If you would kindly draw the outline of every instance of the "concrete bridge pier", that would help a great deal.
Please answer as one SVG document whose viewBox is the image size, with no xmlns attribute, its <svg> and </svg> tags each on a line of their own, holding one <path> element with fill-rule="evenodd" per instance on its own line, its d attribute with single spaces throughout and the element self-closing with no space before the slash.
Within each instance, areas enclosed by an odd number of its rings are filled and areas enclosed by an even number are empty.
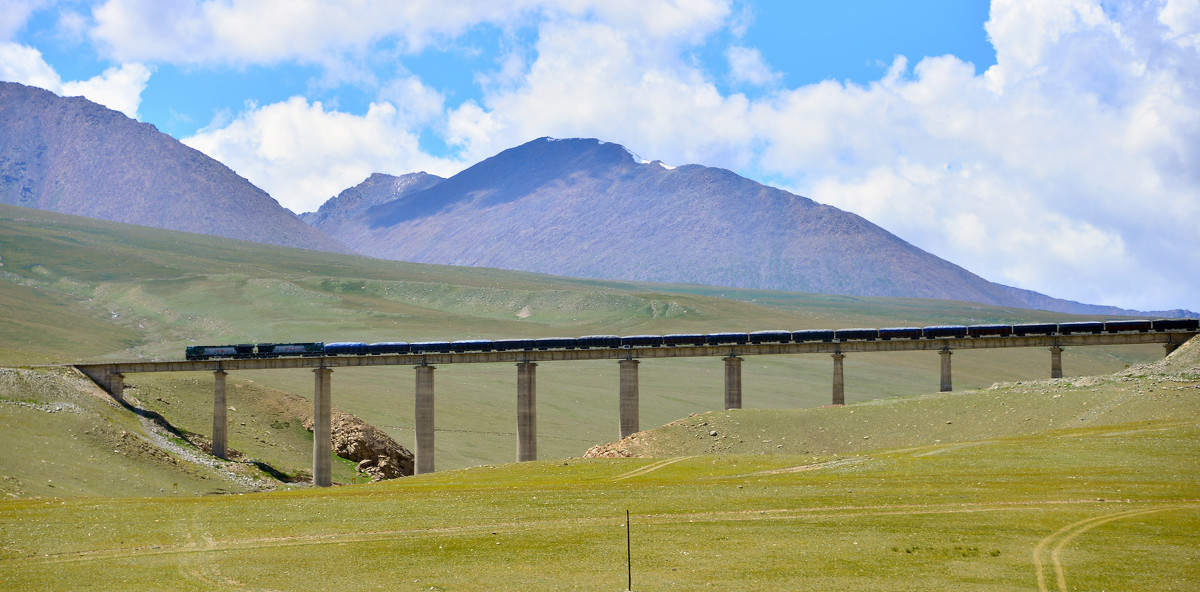
<svg viewBox="0 0 1200 592">
<path fill-rule="evenodd" d="M 434 366 L 423 365 L 416 366 L 415 405 L 414 421 L 415 425 L 415 466 L 414 470 L 416 474 L 430 473 L 434 472 Z"/>
<path fill-rule="evenodd" d="M 1063 349 L 1057 345 L 1050 348 L 1051 356 L 1051 379 L 1063 378 L 1062 363 L 1062 359 L 1061 357 Z"/>
<path fill-rule="evenodd" d="M 1175 350 L 1179 348 L 1181 344 L 1172 342 L 1168 342 L 1163 344 L 1165 352 L 1164 357 L 1172 354 Z"/>
<path fill-rule="evenodd" d="M 536 409 L 536 370 L 537 364 L 532 362 L 522 362 L 517 364 L 517 437 L 518 443 L 517 462 L 532 461 L 537 460 Z"/>
<path fill-rule="evenodd" d="M 332 370 L 328 368 L 317 368 L 313 370 L 315 377 L 314 400 L 314 423 L 313 432 L 314 436 L 313 453 L 313 486 L 327 487 L 332 485 L 331 473 L 332 469 L 331 394 L 331 378 Z"/>
<path fill-rule="evenodd" d="M 732 355 L 724 358 L 725 366 L 725 410 L 742 409 L 742 383 L 741 368 L 742 358 Z"/>
<path fill-rule="evenodd" d="M 951 357 L 952 352 L 949 348 L 945 348 L 939 352 L 941 360 L 941 377 L 940 392 L 952 392 L 952 386 Z"/>
<path fill-rule="evenodd" d="M 214 375 L 215 380 L 213 424 L 211 454 L 216 457 L 227 460 L 227 417 L 226 394 L 226 372 L 222 370 L 215 370 Z"/>
<path fill-rule="evenodd" d="M 124 388 L 124 375 L 118 372 L 110 372 L 107 376 L 107 390 L 114 399 L 120 402 L 124 402 L 123 392 Z"/>
<path fill-rule="evenodd" d="M 844 380 L 843 363 L 845 355 L 839 352 L 835 352 L 832 356 L 834 364 L 833 378 L 832 401 L 832 405 L 845 405 L 844 388 Z"/>
<path fill-rule="evenodd" d="M 624 438 L 640 430 L 639 407 L 638 372 L 639 360 L 628 359 L 619 361 L 620 372 L 619 385 L 619 422 L 620 438 Z"/>
</svg>

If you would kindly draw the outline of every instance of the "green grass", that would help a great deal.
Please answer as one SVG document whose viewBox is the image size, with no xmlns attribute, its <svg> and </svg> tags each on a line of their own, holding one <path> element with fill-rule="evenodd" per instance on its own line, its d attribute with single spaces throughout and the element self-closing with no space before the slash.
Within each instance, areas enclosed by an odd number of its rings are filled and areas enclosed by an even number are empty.
<svg viewBox="0 0 1200 592">
<path fill-rule="evenodd" d="M 682 457 L 671 463 L 652 460 L 575 460 L 486 467 L 328 490 L 198 498 L 33 500 L 0 504 L 0 580 L 6 588 L 59 590 L 124 589 L 428 590 L 432 589 L 617 590 L 625 588 L 625 509 L 632 511 L 634 589 L 847 590 L 1036 589 L 1039 562 L 1053 590 L 1056 565 L 1063 565 L 1071 589 L 1191 590 L 1200 580 L 1193 532 L 1200 524 L 1200 488 L 1194 459 L 1200 428 L 1192 423 L 1141 423 L 1087 430 L 1063 430 L 980 442 L 972 446 L 930 446 L 917 450 L 876 450 L 847 456 L 735 455 Z"/>
<path fill-rule="evenodd" d="M 1200 426 L 1200 381 L 1139 371 L 1140 376 L 1008 385 L 985 391 L 908 397 L 805 410 L 748 410 L 707 413 L 647 433 L 646 459 L 578 459 L 479 467 L 368 485 L 238 496 L 45 498 L 0 503 L 0 588 L 63 590 L 112 589 L 180 590 L 230 588 L 291 590 L 430 589 L 621 589 L 624 509 L 633 511 L 635 590 L 685 589 L 844 590 L 1034 589 L 1039 571 L 1054 590 L 1056 564 L 1063 567 L 1071 589 L 1191 590 L 1200 581 L 1193 532 L 1200 523 L 1200 466 L 1195 462 Z M 745 443 L 733 453 L 707 454 L 710 429 Z"/>
<path fill-rule="evenodd" d="M 1127 375 L 1005 384 L 986 390 L 895 398 L 813 409 L 717 411 L 682 419 L 632 439 L 645 458 L 560 460 L 483 466 L 371 484 L 243 495 L 45 498 L 0 502 L 0 588 L 62 590 L 202 590 L 218 588 L 291 590 L 624 589 L 625 510 L 632 512 L 634 589 L 847 590 L 1059 590 L 1059 577 L 1070 590 L 1193 590 L 1200 582 L 1200 551 L 1193 538 L 1200 521 L 1200 380 L 1196 379 L 1200 342 L 1193 342 L 1162 366 L 1139 368 Z M 714 452 L 713 441 L 733 445 Z"/>
<path fill-rule="evenodd" d="M 335 590 L 625 590 L 625 510 L 632 511 L 634 590 L 848 590 L 1057 590 L 1059 573 L 1070 590 L 1194 590 L 1200 583 L 1200 462 L 1200 370 L 1189 345 L 1167 368 L 1139 368 L 1135 376 L 1049 381 L 1046 351 L 963 351 L 954 356 L 955 393 L 935 395 L 940 360 L 931 353 L 852 355 L 846 359 L 847 407 L 828 408 L 832 365 L 827 356 L 748 356 L 743 365 L 744 411 L 721 412 L 723 367 L 717 359 L 651 360 L 640 365 L 642 428 L 668 424 L 622 444 L 645 459 L 578 459 L 588 447 L 617 437 L 617 367 L 612 362 L 546 363 L 538 366 L 539 451 L 541 462 L 508 464 L 515 456 L 515 376 L 509 365 L 445 366 L 436 370 L 438 473 L 380 483 L 235 495 L 250 488 L 144 443 L 145 423 L 69 370 L 0 368 L 0 589 L 93 590 Z M 416 265 L 270 247 L 94 221 L 0 206 L 0 362 L 12 365 L 109 359 L 178 358 L 186 344 L 252 341 L 366 340 L 646 333 L 1055 320 L 1059 315 L 936 301 L 872 299 L 566 279 L 499 271 Z M 295 425 L 314 381 L 309 371 L 231 372 L 228 383 L 230 446 L 289 475 L 311 469 L 311 436 Z M 361 368 L 334 372 L 334 404 L 411 444 L 413 373 L 408 368 Z M 212 376 L 197 374 L 127 376 L 130 397 L 185 432 L 205 435 L 211 430 Z M 1070 348 L 1063 356 L 1068 375 L 1104 374 L 1162 357 L 1161 347 Z M 226 463 L 227 469 L 251 480 L 267 477 L 248 463 Z M 358 479 L 347 462 L 337 462 L 335 482 Z"/>
<path fill-rule="evenodd" d="M 230 488 L 230 483 L 209 472 L 180 461 L 146 442 L 143 428 L 135 415 L 117 405 L 80 374 L 68 371 L 39 371 L 0 369 L 0 432 L 6 453 L 0 456 L 0 494 L 5 499 L 35 496 L 120 495 L 165 495 L 206 493 Z"/>
</svg>

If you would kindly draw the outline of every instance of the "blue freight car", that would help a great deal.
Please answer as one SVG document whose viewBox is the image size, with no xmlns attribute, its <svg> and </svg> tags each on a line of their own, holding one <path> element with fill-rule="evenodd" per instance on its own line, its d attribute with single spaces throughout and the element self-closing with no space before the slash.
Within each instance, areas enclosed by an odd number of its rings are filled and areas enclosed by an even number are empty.
<svg viewBox="0 0 1200 592">
<path fill-rule="evenodd" d="M 369 346 L 364 342 L 336 342 L 324 344 L 324 355 L 367 355 L 369 352 Z"/>
<path fill-rule="evenodd" d="M 1036 323 L 1032 324 L 1022 324 L 1012 326 L 1012 334 L 1017 336 L 1036 335 L 1047 336 L 1056 334 L 1059 326 L 1053 323 Z"/>
<path fill-rule="evenodd" d="M 475 340 L 456 340 L 451 343 L 451 351 L 456 353 L 479 352 L 488 352 L 493 350 L 494 342 L 490 340 Z"/>
<path fill-rule="evenodd" d="M 920 339 L 923 335 L 922 329 L 917 327 L 890 327 L 879 329 L 879 337 L 884 340 L 897 339 Z"/>
<path fill-rule="evenodd" d="M 1098 334 L 1104 332 L 1104 322 L 1096 322 L 1086 321 L 1084 322 L 1074 322 L 1060 323 L 1058 326 L 1058 332 L 1063 335 L 1076 334 Z"/>
<path fill-rule="evenodd" d="M 617 348 L 621 347 L 621 340 L 619 336 L 613 335 L 590 335 L 577 338 L 577 346 L 582 349 L 597 348 Z"/>
<path fill-rule="evenodd" d="M 835 338 L 840 341 L 873 341 L 879 337 L 879 333 L 878 329 L 868 328 L 852 328 L 848 329 L 839 329 L 835 331 Z"/>
<path fill-rule="evenodd" d="M 663 346 L 699 346 L 704 344 L 704 335 L 700 334 L 671 334 L 663 336 Z"/>
<path fill-rule="evenodd" d="M 930 339 L 965 338 L 968 334 L 968 327 L 961 325 L 941 325 L 937 326 L 929 326 L 922 328 L 923 337 Z"/>
<path fill-rule="evenodd" d="M 644 347 L 658 347 L 664 345 L 664 340 L 663 336 L 657 335 L 632 335 L 621 337 L 621 347 L 625 348 Z"/>
<path fill-rule="evenodd" d="M 409 343 L 405 342 L 376 342 L 368 345 L 368 353 L 374 355 L 390 355 L 405 354 L 409 353 L 410 349 Z"/>
<path fill-rule="evenodd" d="M 705 344 L 710 345 L 719 345 L 746 344 L 749 340 L 748 333 L 726 332 L 705 334 Z"/>
<path fill-rule="evenodd" d="M 978 324 L 967 327 L 967 334 L 971 337 L 1003 337 L 1013 335 L 1013 326 L 1004 324 Z"/>
<path fill-rule="evenodd" d="M 831 330 L 800 330 L 792 332 L 791 338 L 794 343 L 817 342 L 832 342 L 835 338 L 835 331 Z"/>
<path fill-rule="evenodd" d="M 534 340 L 535 349 L 544 350 L 574 349 L 578 347 L 577 339 L 573 338 L 559 337 L 548 337 L 546 338 L 538 338 Z"/>
<path fill-rule="evenodd" d="M 749 342 L 753 344 L 761 344 L 765 343 L 778 344 L 785 344 L 791 341 L 791 331 L 765 330 L 752 332 L 748 334 Z"/>
<path fill-rule="evenodd" d="M 429 341 L 427 342 L 415 342 L 410 344 L 410 354 L 416 354 L 447 353 L 451 352 L 451 342 L 443 341 Z"/>
<path fill-rule="evenodd" d="M 529 351 L 534 349 L 534 340 L 526 338 L 515 338 L 511 339 L 502 339 L 493 341 L 493 349 L 498 352 L 507 351 Z"/>
<path fill-rule="evenodd" d="M 1105 331 L 1109 333 L 1128 332 L 1147 332 L 1153 329 L 1152 321 L 1148 320 L 1109 320 L 1104 323 Z"/>
<path fill-rule="evenodd" d="M 1153 330 L 1158 331 L 1183 330 L 1197 330 L 1200 326 L 1200 319 L 1180 319 L 1160 319 L 1152 321 Z"/>
</svg>

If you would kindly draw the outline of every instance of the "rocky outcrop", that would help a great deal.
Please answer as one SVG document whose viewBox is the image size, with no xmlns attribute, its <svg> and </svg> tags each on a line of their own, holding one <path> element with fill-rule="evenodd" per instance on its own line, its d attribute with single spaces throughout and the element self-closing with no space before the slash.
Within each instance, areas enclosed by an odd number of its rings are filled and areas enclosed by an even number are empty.
<svg viewBox="0 0 1200 592">
<path fill-rule="evenodd" d="M 340 457 L 356 462 L 359 471 L 369 475 L 376 481 L 412 475 L 414 471 L 414 455 L 385 433 L 355 416 L 333 409 L 332 416 L 332 435 L 334 452 Z M 311 432 L 314 426 L 311 416 L 304 419 L 304 427 Z"/>
<path fill-rule="evenodd" d="M 629 435 L 619 441 L 599 444 L 590 447 L 582 457 L 586 458 L 636 458 L 642 456 L 634 450 L 643 446 L 648 433 L 643 430 Z"/>
<path fill-rule="evenodd" d="M 583 458 L 629 458 L 633 455 L 618 442 L 611 442 L 593 446 L 586 451 Z"/>
<path fill-rule="evenodd" d="M 1200 336 L 1192 338 L 1180 346 L 1163 359 L 1149 364 L 1134 366 L 1118 374 L 1123 376 L 1166 375 L 1177 377 L 1182 380 L 1194 380 L 1196 376 L 1200 375 Z"/>
</svg>

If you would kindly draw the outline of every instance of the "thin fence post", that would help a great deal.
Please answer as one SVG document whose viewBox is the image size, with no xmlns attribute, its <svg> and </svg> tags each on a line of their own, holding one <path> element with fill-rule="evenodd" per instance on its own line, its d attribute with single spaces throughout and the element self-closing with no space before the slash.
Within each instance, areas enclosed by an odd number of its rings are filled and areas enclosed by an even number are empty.
<svg viewBox="0 0 1200 592">
<path fill-rule="evenodd" d="M 631 536 L 630 513 L 627 508 L 627 517 L 626 521 L 627 533 L 627 563 L 628 583 L 627 590 L 631 592 L 632 590 L 632 571 L 631 548 Z"/>
</svg>

